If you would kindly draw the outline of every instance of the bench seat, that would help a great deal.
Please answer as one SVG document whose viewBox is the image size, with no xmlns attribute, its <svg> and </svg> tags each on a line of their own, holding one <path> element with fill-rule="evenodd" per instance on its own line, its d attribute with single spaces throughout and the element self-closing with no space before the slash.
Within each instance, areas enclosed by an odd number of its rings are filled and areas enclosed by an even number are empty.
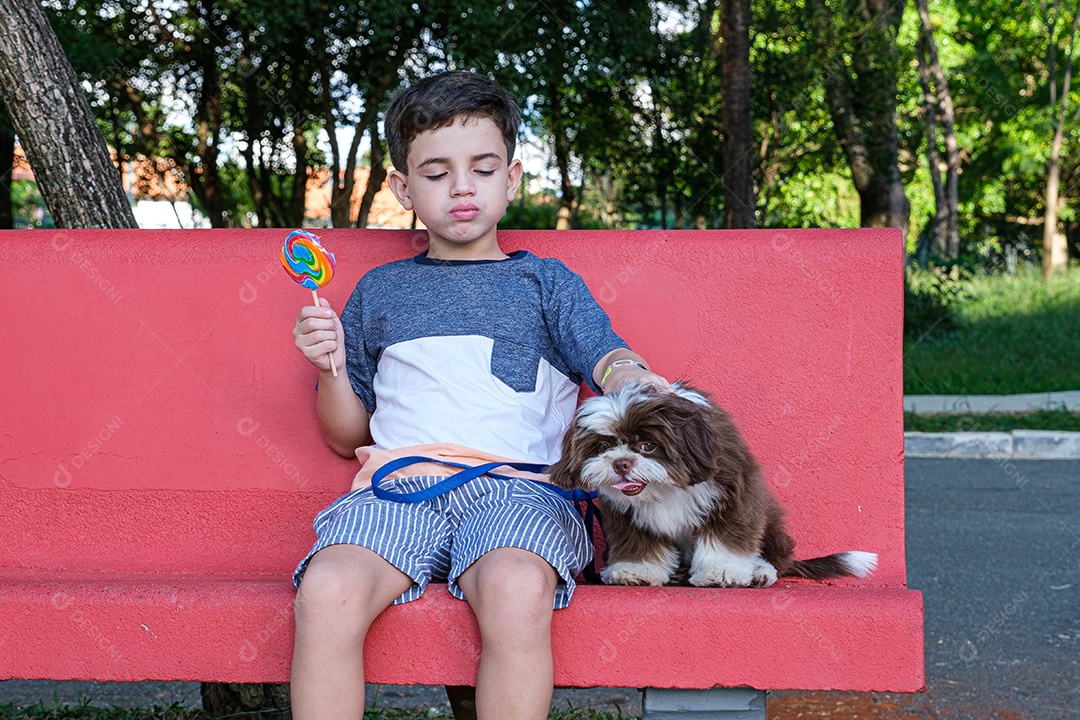
<svg viewBox="0 0 1080 720">
<path fill-rule="evenodd" d="M 763 688 L 916 691 L 923 687 L 921 594 L 896 588 L 823 587 L 794 580 L 768 589 L 624 588 L 581 585 L 571 606 L 554 614 L 555 684 L 564 687 L 710 688 L 718 685 Z M 279 579 L 195 576 L 55 574 L 27 573 L 0 574 L 0 612 L 7 625 L 0 656 L 0 677 L 120 681 L 213 679 L 231 682 L 287 682 L 292 642 L 292 585 Z M 389 684 L 474 685 L 480 637 L 468 605 L 452 597 L 444 586 L 432 586 L 420 601 L 393 608 L 376 622 L 368 639 L 365 669 L 368 681 Z"/>
<path fill-rule="evenodd" d="M 349 488 L 358 463 L 332 453 L 319 433 L 314 405 L 316 373 L 292 346 L 291 323 L 311 295 L 286 277 L 278 260 L 284 229 L 189 231 L 12 231 L 0 233 L 0 259 L 11 281 L 0 284 L 0 323 L 5 333 L 0 409 L 0 679 L 286 681 L 292 642 L 292 570 L 312 544 L 314 515 Z M 821 583 L 794 581 L 752 590 L 581 586 L 571 607 L 554 615 L 555 682 L 564 686 L 914 691 L 924 687 L 921 594 L 905 586 L 902 387 L 903 244 L 892 230 L 676 231 L 503 232 L 503 247 L 562 259 L 584 278 L 619 333 L 665 377 L 685 379 L 708 391 L 731 413 L 784 508 L 799 558 L 853 549 L 879 553 L 879 568 L 868 578 Z M 434 585 L 421 601 L 389 610 L 371 630 L 365 666 L 368 682 L 467 685 L 475 678 L 478 638 L 469 608 Z M 340 311 L 364 270 L 424 250 L 425 234 L 411 231 L 328 230 L 319 234 L 339 260 L 334 281 L 319 293 Z"/>
</svg>

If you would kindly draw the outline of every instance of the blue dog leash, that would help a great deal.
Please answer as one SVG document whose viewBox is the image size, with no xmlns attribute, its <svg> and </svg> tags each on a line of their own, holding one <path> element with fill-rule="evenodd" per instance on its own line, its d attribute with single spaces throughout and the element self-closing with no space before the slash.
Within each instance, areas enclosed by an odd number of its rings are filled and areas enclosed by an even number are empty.
<svg viewBox="0 0 1080 720">
<path fill-rule="evenodd" d="M 376 470 L 371 479 L 374 494 L 379 498 L 398 502 L 413 504 L 423 502 L 445 494 L 472 480 L 484 475 L 497 479 L 508 480 L 523 479 L 491 472 L 500 467 L 508 467 L 522 471 L 541 474 L 547 470 L 547 465 L 512 461 L 494 462 L 473 466 L 425 456 L 406 456 L 389 461 Z M 391 474 L 407 466 L 425 462 L 431 462 L 459 468 L 462 470 L 428 487 L 414 492 L 401 493 L 389 490 L 382 486 L 381 482 Z M 568 490 L 547 482 L 529 479 L 534 482 L 572 502 L 590 501 L 598 495 L 596 491 L 589 492 L 581 489 Z"/>
<path fill-rule="evenodd" d="M 483 475 L 497 479 L 508 480 L 522 479 L 492 472 L 497 468 L 506 467 L 533 473 L 545 473 L 547 465 L 511 461 L 486 463 L 474 466 L 423 456 L 405 456 L 387 462 L 374 472 L 371 479 L 372 492 L 381 499 L 410 504 L 424 502 L 445 494 Z M 386 489 L 381 483 L 391 474 L 410 465 L 425 462 L 432 462 L 458 468 L 460 471 L 426 488 L 411 492 L 397 492 Z M 595 520 L 600 518 L 599 512 L 593 501 L 597 496 L 597 491 L 587 491 L 580 489 L 569 490 L 544 481 L 528 479 L 572 503 L 586 502 L 584 521 L 591 536 Z M 590 582 L 601 582 L 591 563 L 583 572 Z"/>
</svg>

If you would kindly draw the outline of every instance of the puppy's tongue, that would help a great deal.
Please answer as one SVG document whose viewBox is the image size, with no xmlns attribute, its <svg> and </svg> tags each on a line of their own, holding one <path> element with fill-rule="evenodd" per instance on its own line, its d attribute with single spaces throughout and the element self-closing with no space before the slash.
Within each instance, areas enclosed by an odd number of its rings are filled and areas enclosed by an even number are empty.
<svg viewBox="0 0 1080 720">
<path fill-rule="evenodd" d="M 633 481 L 628 480 L 610 486 L 621 491 L 627 495 L 635 495 L 641 492 L 645 487 L 645 483 L 637 481 Z"/>
</svg>

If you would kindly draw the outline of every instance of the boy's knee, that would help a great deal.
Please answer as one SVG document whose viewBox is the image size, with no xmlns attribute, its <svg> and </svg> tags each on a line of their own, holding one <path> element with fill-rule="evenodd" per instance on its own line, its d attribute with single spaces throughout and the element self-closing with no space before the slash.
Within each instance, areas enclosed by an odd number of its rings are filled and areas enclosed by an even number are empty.
<svg viewBox="0 0 1080 720">
<path fill-rule="evenodd" d="M 382 608 L 374 608 L 375 603 L 370 583 L 365 582 L 363 577 L 347 572 L 338 563 L 316 563 L 317 555 L 306 570 L 296 595 L 294 606 L 296 623 L 305 627 L 331 626 L 338 632 L 350 633 L 363 632 Z"/>
<path fill-rule="evenodd" d="M 312 563 L 305 573 L 295 599 L 296 622 L 307 621 L 315 622 L 323 618 L 338 614 L 351 603 L 357 601 L 355 582 L 335 572 L 333 567 L 322 566 Z"/>
<path fill-rule="evenodd" d="M 515 622 L 528 623 L 530 619 L 542 625 L 550 622 L 558 576 L 554 568 L 538 555 L 515 548 L 505 548 L 492 553 L 478 561 L 477 573 L 473 579 L 474 591 L 469 599 L 480 619 L 481 613 L 491 618 L 514 618 Z"/>
</svg>

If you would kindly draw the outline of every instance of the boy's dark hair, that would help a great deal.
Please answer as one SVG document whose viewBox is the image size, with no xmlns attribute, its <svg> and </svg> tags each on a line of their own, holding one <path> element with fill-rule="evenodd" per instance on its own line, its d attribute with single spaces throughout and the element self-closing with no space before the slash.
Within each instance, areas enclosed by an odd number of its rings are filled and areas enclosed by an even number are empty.
<svg viewBox="0 0 1080 720">
<path fill-rule="evenodd" d="M 520 112 L 514 98 L 493 80 L 485 75 L 464 71 L 449 71 L 423 79 L 414 85 L 398 91 L 392 99 L 385 116 L 384 129 L 392 163 L 398 171 L 407 174 L 407 154 L 412 141 L 422 132 L 449 126 L 458 118 L 486 118 L 494 122 L 504 138 L 507 150 L 507 163 L 513 158 L 520 119 Z"/>
</svg>

